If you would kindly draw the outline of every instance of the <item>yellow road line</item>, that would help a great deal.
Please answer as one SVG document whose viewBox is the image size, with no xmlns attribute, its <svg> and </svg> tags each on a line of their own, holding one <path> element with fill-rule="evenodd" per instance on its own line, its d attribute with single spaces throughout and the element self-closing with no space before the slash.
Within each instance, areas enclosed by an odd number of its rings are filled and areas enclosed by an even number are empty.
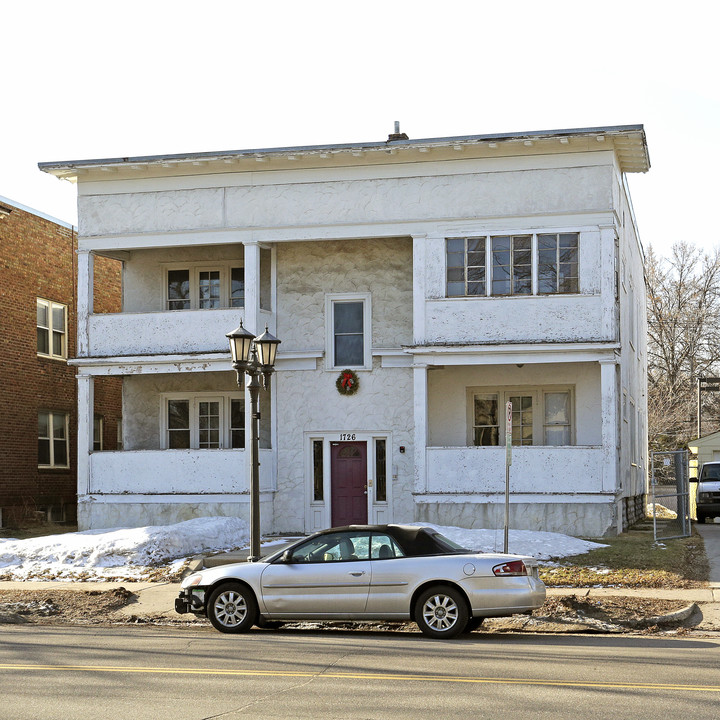
<svg viewBox="0 0 720 720">
<path fill-rule="evenodd" d="M 546 679 L 487 677 L 368 673 L 358 672 L 323 672 L 225 669 L 213 668 L 165 668 L 122 666 L 51 665 L 47 664 L 0 664 L 0 671 L 28 671 L 137 673 L 181 675 L 203 675 L 247 677 L 292 677 L 340 679 L 352 679 L 378 681 L 416 681 L 479 684 L 521 685 L 584 688 L 685 691 L 690 692 L 720 692 L 720 686 L 704 686 L 700 685 L 578 681 L 558 681 Z"/>
</svg>

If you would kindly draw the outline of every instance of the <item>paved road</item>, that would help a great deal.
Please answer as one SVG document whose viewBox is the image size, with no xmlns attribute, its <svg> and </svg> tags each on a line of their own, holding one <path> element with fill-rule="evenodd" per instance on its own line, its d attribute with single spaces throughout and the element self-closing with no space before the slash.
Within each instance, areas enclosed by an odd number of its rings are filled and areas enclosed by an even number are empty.
<svg viewBox="0 0 720 720">
<path fill-rule="evenodd" d="M 2 720 L 103 718 L 145 720 L 253 717 L 324 720 L 347 718 L 455 718 L 546 717 L 554 720 L 624 718 L 639 720 L 672 717 L 694 720 L 716 717 L 720 696 L 720 639 L 687 640 L 652 637 L 473 635 L 457 641 L 431 641 L 418 634 L 324 631 L 255 631 L 243 636 L 225 636 L 208 629 L 19 627 L 0 627 L 0 716 Z"/>
</svg>

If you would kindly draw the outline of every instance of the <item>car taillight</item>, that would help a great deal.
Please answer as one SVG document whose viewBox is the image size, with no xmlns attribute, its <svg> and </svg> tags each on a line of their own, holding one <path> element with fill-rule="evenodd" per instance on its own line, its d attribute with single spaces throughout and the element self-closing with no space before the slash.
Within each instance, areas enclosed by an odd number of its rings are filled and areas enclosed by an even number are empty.
<svg viewBox="0 0 720 720">
<path fill-rule="evenodd" d="M 497 576 L 522 576 L 527 575 L 527 570 L 524 562 L 520 560 L 516 560 L 501 564 L 493 567 L 493 573 Z"/>
</svg>

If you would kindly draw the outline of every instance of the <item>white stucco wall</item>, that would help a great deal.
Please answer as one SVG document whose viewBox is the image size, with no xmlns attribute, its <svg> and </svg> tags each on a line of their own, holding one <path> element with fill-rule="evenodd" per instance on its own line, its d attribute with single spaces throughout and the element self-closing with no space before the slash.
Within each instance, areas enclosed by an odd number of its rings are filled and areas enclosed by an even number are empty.
<svg viewBox="0 0 720 720">
<path fill-rule="evenodd" d="M 428 164 L 418 170 L 418 177 L 389 177 L 354 180 L 328 180 L 322 171 L 306 171 L 297 175 L 297 181 L 274 184 L 272 176 L 253 175 L 256 185 L 232 187 L 227 178 L 217 177 L 218 187 L 156 191 L 164 182 L 158 178 L 155 190 L 117 194 L 93 194 L 90 184 L 79 197 L 79 234 L 84 237 L 136 233 L 150 233 L 227 228 L 269 228 L 358 223 L 369 224 L 470 218 L 596 211 L 609 209 L 612 205 L 611 160 L 609 155 L 607 165 L 512 170 L 515 160 L 507 159 L 508 171 L 482 172 L 483 166 L 492 164 L 479 160 L 474 164 L 478 171 L 454 175 Z"/>
</svg>

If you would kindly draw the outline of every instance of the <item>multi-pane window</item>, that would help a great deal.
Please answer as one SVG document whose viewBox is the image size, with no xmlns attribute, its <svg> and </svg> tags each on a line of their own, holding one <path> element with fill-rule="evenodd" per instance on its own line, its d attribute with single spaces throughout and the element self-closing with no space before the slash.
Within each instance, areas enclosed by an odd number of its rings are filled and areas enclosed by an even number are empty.
<svg viewBox="0 0 720 720">
<path fill-rule="evenodd" d="M 487 238 L 481 237 L 475 238 L 448 238 L 447 243 L 447 294 L 451 297 L 473 296 L 486 294 L 485 246 Z"/>
<path fill-rule="evenodd" d="M 512 404 L 512 445 L 533 445 L 533 395 L 510 395 L 509 400 Z"/>
<path fill-rule="evenodd" d="M 552 388 L 535 388 L 521 391 L 511 390 L 492 392 L 474 391 L 470 393 L 472 412 L 471 443 L 476 446 L 497 446 L 505 443 L 505 433 L 504 412 L 507 401 L 512 403 L 512 414 L 511 425 L 512 431 L 511 444 L 515 446 L 537 445 L 554 446 L 573 445 L 572 396 L 571 388 Z"/>
<path fill-rule="evenodd" d="M 502 235 L 486 237 L 446 238 L 446 297 L 463 297 L 579 293 L 579 232 Z"/>
<path fill-rule="evenodd" d="M 37 351 L 38 355 L 62 359 L 67 358 L 67 306 L 62 304 L 41 299 L 37 299 Z"/>
<path fill-rule="evenodd" d="M 168 310 L 211 309 L 226 307 L 244 307 L 245 286 L 244 281 L 244 268 L 236 267 L 221 267 L 217 268 L 183 268 L 167 270 L 166 301 Z"/>
<path fill-rule="evenodd" d="M 165 447 L 169 449 L 202 449 L 245 448 L 245 399 L 226 394 L 221 396 L 166 397 L 164 416 Z M 261 446 L 268 446 L 264 441 Z"/>
<path fill-rule="evenodd" d="M 38 415 L 38 466 L 48 468 L 67 468 L 69 464 L 69 450 L 68 417 L 67 413 L 41 412 Z"/>
<path fill-rule="evenodd" d="M 532 238 L 528 235 L 520 236 L 498 236 L 491 238 L 492 248 L 492 295 L 507 295 L 532 294 L 532 254 L 531 250 Z"/>
<path fill-rule="evenodd" d="M 578 233 L 538 234 L 538 293 L 578 293 Z"/>
</svg>

